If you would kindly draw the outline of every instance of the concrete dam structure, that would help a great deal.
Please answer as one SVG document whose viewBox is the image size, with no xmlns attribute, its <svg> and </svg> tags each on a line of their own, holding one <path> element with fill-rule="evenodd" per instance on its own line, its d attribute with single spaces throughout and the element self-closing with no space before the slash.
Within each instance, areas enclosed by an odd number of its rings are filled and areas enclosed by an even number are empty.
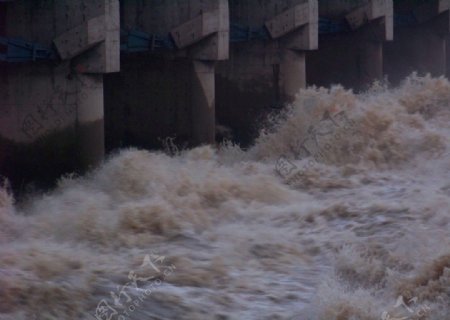
<svg viewBox="0 0 450 320">
<path fill-rule="evenodd" d="M 450 320 L 450 0 L 0 0 L 0 320 Z"/>
<path fill-rule="evenodd" d="M 339 84 L 362 91 L 375 80 L 383 80 L 385 76 L 395 84 L 413 71 L 439 76 L 448 74 L 449 18 L 450 0 L 410 1 L 376 0 L 176 0 L 172 1 L 150 0 L 2 0 L 0 4 L 0 174 L 8 178 L 17 189 L 34 180 L 48 182 L 65 173 L 83 171 L 99 164 L 107 152 L 126 147 L 160 148 L 165 137 L 173 137 L 176 145 L 191 146 L 216 143 L 217 124 L 231 128 L 234 140 L 245 146 L 256 136 L 259 123 L 268 114 L 292 101 L 300 89 L 310 85 L 325 86 Z"/>
</svg>

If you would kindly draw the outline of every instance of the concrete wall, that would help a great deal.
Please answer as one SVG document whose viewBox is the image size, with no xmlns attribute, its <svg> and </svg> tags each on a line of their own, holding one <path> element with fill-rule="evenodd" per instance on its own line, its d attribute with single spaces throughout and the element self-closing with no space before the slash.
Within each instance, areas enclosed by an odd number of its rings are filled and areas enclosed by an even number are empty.
<svg viewBox="0 0 450 320">
<path fill-rule="evenodd" d="M 307 81 L 308 85 L 312 85 L 328 87 L 334 84 L 341 84 L 345 87 L 357 90 L 365 88 L 375 80 L 383 78 L 383 43 L 370 38 L 372 26 L 368 25 L 354 32 L 344 34 L 322 35 L 320 36 L 318 52 L 313 52 L 307 53 L 307 63 L 306 67 Z"/>
<path fill-rule="evenodd" d="M 177 137 L 176 142 L 181 144 L 189 142 L 191 137 L 191 85 L 190 72 L 191 64 L 189 59 L 172 60 L 161 56 L 157 57 L 150 57 L 145 53 L 144 55 L 130 56 L 123 60 L 120 73 L 105 75 L 105 105 L 106 145 L 107 151 L 126 146 L 136 146 L 154 149 L 162 146 L 161 139 L 167 137 Z"/>
<path fill-rule="evenodd" d="M 393 5 L 392 0 L 377 0 L 343 1 L 319 1 L 319 11 L 321 16 L 338 21 L 346 20 L 353 30 L 347 32 L 334 34 L 321 34 L 319 38 L 319 50 L 307 53 L 306 63 L 307 84 L 312 85 L 323 86 L 327 87 L 334 84 L 341 84 L 345 87 L 360 90 L 365 89 L 375 80 L 381 80 L 383 76 L 383 45 L 393 38 Z"/>
<path fill-rule="evenodd" d="M 216 77 L 217 91 L 217 122 L 232 128 L 234 134 L 243 145 L 248 145 L 257 134 L 261 121 L 269 113 L 281 108 L 284 103 L 294 100 L 294 96 L 305 84 L 305 61 L 304 50 L 316 49 L 317 43 L 317 2 L 304 0 L 264 1 L 251 0 L 249 1 L 230 1 L 230 17 L 232 24 L 253 29 L 261 29 L 269 21 L 293 8 L 297 5 L 307 4 L 311 5 L 309 14 L 315 16 L 304 26 L 291 30 L 288 34 L 276 39 L 251 41 L 231 44 L 230 49 L 230 59 L 218 64 Z"/>
<path fill-rule="evenodd" d="M 386 45 L 384 53 L 385 55 L 385 71 L 390 82 L 394 85 L 396 85 L 407 76 L 414 72 L 418 72 L 419 76 L 429 73 L 434 76 L 446 75 L 446 59 L 447 61 L 445 36 L 436 33 L 430 23 L 428 24 L 405 28 L 397 28 L 395 36 L 395 41 Z"/>
<path fill-rule="evenodd" d="M 319 0 L 319 15 L 322 17 L 332 18 L 336 19 L 340 19 L 344 18 L 348 13 L 354 9 L 365 5 L 370 3 L 370 0 Z"/>
<path fill-rule="evenodd" d="M 217 122 L 233 129 L 233 135 L 244 145 L 248 145 L 257 134 L 260 121 L 269 113 L 280 108 L 282 104 L 279 79 L 279 69 L 280 59 L 276 54 L 277 47 L 276 43 L 265 43 L 261 41 L 255 41 L 251 43 L 233 44 L 230 51 L 230 60 L 218 64 L 216 77 L 217 93 Z"/>
<path fill-rule="evenodd" d="M 68 80 L 64 72 L 68 70 L 68 66 L 56 69 L 45 64 L 29 66 L 8 66 L 3 69 L 0 82 L 0 111 L 2 115 L 0 118 L 1 154 L 0 162 L 1 174 L 5 175 L 13 181 L 15 185 L 21 185 L 37 178 L 48 181 L 67 170 L 76 170 L 76 132 L 75 128 L 76 120 L 77 85 L 75 80 Z"/>
<path fill-rule="evenodd" d="M 412 13 L 418 21 L 417 25 L 406 26 L 402 27 L 396 27 L 394 41 L 386 44 L 384 52 L 385 60 L 384 70 L 387 75 L 389 80 L 393 85 L 397 85 L 400 81 L 413 72 L 418 72 L 419 76 L 429 73 L 434 76 L 439 76 L 447 74 L 447 62 L 448 58 L 447 43 L 450 27 L 448 6 L 439 8 L 438 4 L 446 1 L 432 1 L 423 5 L 407 2 L 399 3 L 396 7 L 397 12 Z"/>
<path fill-rule="evenodd" d="M 57 37 L 61 37 L 60 51 L 62 46 L 75 48 L 78 52 L 61 60 L 26 63 L 9 63 L 2 66 L 0 77 L 0 174 L 9 178 L 17 190 L 31 181 L 39 181 L 48 184 L 63 173 L 83 170 L 101 161 L 104 152 L 103 107 L 103 72 L 118 71 L 119 29 L 117 0 L 73 1 L 20 0 L 4 4 L 6 18 L 4 34 L 10 37 L 19 37 L 28 41 L 51 47 Z M 85 35 L 82 27 L 76 36 L 69 37 L 73 29 L 101 16 L 103 23 L 100 29 L 89 30 L 91 35 L 94 30 L 99 36 L 100 40 L 87 48 L 80 48 Z"/>
<path fill-rule="evenodd" d="M 120 74 L 107 76 L 105 86 L 106 126 L 107 134 L 107 149 L 110 150 L 127 145 L 150 148 L 161 148 L 163 138 L 174 137 L 177 144 L 189 146 L 214 142 L 215 124 L 215 108 L 214 61 L 228 58 L 229 29 L 228 0 L 209 0 L 205 1 L 191 0 L 161 1 L 152 0 L 146 1 L 128 0 L 122 7 L 122 27 L 126 30 L 139 30 L 148 34 L 166 37 L 175 30 L 185 39 L 192 36 L 195 40 L 187 45 L 171 50 L 155 53 L 128 54 L 124 55 Z M 201 26 L 195 22 L 202 16 L 210 15 L 216 25 L 212 26 L 213 32 L 209 33 L 206 20 Z M 201 32 L 207 32 L 207 36 L 201 36 Z"/>
<path fill-rule="evenodd" d="M 244 146 L 252 141 L 266 115 L 294 99 L 297 92 L 307 84 L 326 86 L 336 83 L 359 90 L 386 74 L 394 84 L 412 71 L 429 72 L 436 76 L 443 74 L 450 68 L 447 62 L 450 0 L 430 1 L 423 7 L 412 1 L 395 2 L 397 12 L 414 12 L 419 22 L 418 26 L 398 27 L 392 44 L 393 22 L 392 0 L 270 0 L 173 0 L 128 0 L 122 2 L 120 17 L 118 0 L 80 0 L 75 1 L 19 0 L 0 4 L 0 34 L 24 39 L 58 49 L 59 60 L 19 64 L 0 64 L 0 174 L 11 178 L 17 187 L 34 180 L 49 181 L 63 173 L 88 168 L 102 160 L 105 140 L 108 150 L 132 145 L 148 148 L 161 148 L 164 137 L 176 137 L 176 143 L 188 146 L 214 142 L 215 122 L 231 127 L 237 140 Z M 162 52 L 124 53 L 120 69 L 119 27 L 167 37 L 172 36 L 176 48 Z M 318 36 L 318 13 L 323 17 L 339 20 L 347 19 L 351 32 Z M 265 33 L 265 38 L 229 44 L 229 22 L 236 25 Z"/>
</svg>

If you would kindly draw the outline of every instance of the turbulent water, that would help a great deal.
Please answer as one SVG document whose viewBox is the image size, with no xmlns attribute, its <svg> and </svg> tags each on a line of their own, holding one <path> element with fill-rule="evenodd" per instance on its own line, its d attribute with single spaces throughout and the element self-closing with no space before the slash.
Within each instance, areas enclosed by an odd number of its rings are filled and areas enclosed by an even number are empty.
<svg viewBox="0 0 450 320">
<path fill-rule="evenodd" d="M 83 177 L 63 177 L 53 192 L 34 196 L 16 205 L 5 187 L 0 191 L 0 319 L 323 319 L 328 320 L 365 319 L 450 319 L 450 83 L 444 78 L 417 77 L 413 75 L 395 90 L 376 83 L 368 92 L 357 95 L 340 87 L 325 89 L 310 88 L 301 92 L 296 102 L 282 113 L 272 117 L 252 148 L 245 151 L 230 143 L 215 148 L 203 147 L 171 153 L 124 150 L 110 158 L 103 166 Z"/>
</svg>

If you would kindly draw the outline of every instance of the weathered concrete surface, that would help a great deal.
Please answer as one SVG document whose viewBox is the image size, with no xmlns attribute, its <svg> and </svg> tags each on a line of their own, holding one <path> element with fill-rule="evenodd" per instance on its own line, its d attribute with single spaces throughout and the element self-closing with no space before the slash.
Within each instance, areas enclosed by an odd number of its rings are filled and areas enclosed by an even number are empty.
<svg viewBox="0 0 450 320">
<path fill-rule="evenodd" d="M 288 49 L 281 49 L 280 73 L 279 76 L 279 84 L 282 89 L 282 93 L 281 97 L 282 101 L 291 102 L 295 100 L 295 97 L 301 87 L 304 87 L 306 83 L 306 79 L 305 52 L 303 51 Z"/>
<path fill-rule="evenodd" d="M 83 74 L 83 72 L 98 73 L 117 71 L 119 66 L 119 13 L 118 0 L 70 1 L 21 0 L 3 4 L 3 13 L 6 17 L 3 33 L 9 37 L 18 37 L 50 47 L 55 39 L 88 20 L 101 16 L 105 27 L 100 28 L 104 35 L 99 36 L 102 40 L 98 44 L 84 48 L 62 61 L 46 61 L 37 63 L 3 64 L 0 76 L 0 149 L 3 153 L 0 159 L 0 174 L 11 179 L 15 187 L 37 180 L 49 182 L 63 173 L 82 170 L 101 162 L 104 153 L 103 118 L 103 76 L 99 74 Z"/>
<path fill-rule="evenodd" d="M 103 120 L 103 92 L 102 75 L 83 75 L 70 73 L 70 66 L 66 63 L 55 67 L 44 64 L 22 65 L 4 65 L 0 77 L 0 137 L 5 146 L 1 146 L 3 155 L 0 161 L 1 174 L 12 179 L 15 184 L 20 180 L 20 184 L 32 181 L 44 175 L 48 175 L 47 182 L 64 172 L 83 170 L 103 159 L 104 151 Z M 56 168 L 45 173 L 41 170 L 34 170 L 40 166 L 44 168 Z M 19 176 L 20 172 L 27 173 Z"/>
<path fill-rule="evenodd" d="M 395 85 L 407 76 L 413 72 L 417 72 L 421 75 L 429 73 L 434 76 L 446 75 L 446 62 L 447 58 L 446 51 L 446 37 L 435 33 L 434 30 L 430 24 L 426 24 L 418 26 L 405 28 L 399 28 L 396 30 L 395 41 L 386 45 L 384 53 L 385 57 L 385 71 L 390 82 Z"/>
<path fill-rule="evenodd" d="M 214 62 L 197 61 L 193 61 L 192 98 L 192 127 L 193 141 L 195 145 L 200 145 L 204 143 L 214 143 L 215 139 L 215 69 Z"/>
<path fill-rule="evenodd" d="M 447 41 L 449 36 L 450 24 L 448 6 L 450 4 L 449 0 L 431 1 L 422 5 L 405 1 L 397 4 L 395 9 L 401 13 L 413 13 L 414 16 L 421 24 L 404 27 L 396 27 L 395 32 L 395 38 L 393 42 L 387 44 L 384 51 L 385 59 L 385 72 L 388 76 L 389 80 L 392 84 L 396 84 L 410 74 L 415 71 L 422 75 L 428 73 L 434 76 L 439 76 L 447 74 Z"/>
<path fill-rule="evenodd" d="M 0 157 L 1 175 L 7 177 L 11 184 L 16 194 L 20 195 L 28 190 L 30 182 L 37 187 L 47 188 L 54 184 L 55 179 L 68 172 L 79 172 L 79 163 L 75 151 L 77 147 L 77 133 L 74 127 L 67 127 L 64 129 L 51 132 L 30 143 L 18 142 L 7 139 L 0 136 Z"/>
<path fill-rule="evenodd" d="M 392 0 L 373 0 L 369 1 L 319 1 L 319 11 L 322 16 L 338 19 L 347 19 L 354 29 L 353 32 L 321 35 L 319 39 L 319 51 L 307 52 L 306 63 L 307 85 L 328 86 L 339 83 L 348 88 L 352 88 L 356 90 L 364 89 L 375 80 L 381 80 L 383 76 L 383 48 L 385 41 L 393 39 L 393 5 Z"/>
<path fill-rule="evenodd" d="M 146 1 L 134 0 L 128 0 L 122 7 L 122 27 L 127 30 L 138 29 L 147 33 L 152 34 L 165 36 L 179 27 L 203 14 L 209 14 L 217 19 L 210 19 L 217 23 L 216 27 L 216 31 L 206 38 L 200 37 L 199 41 L 194 42 L 189 46 L 181 48 L 175 55 L 179 57 L 189 57 L 193 59 L 206 60 L 222 60 L 228 58 L 228 40 L 229 36 L 228 19 L 228 0 L 175 0 L 171 1 L 151 0 Z M 198 29 L 195 28 L 196 23 L 191 30 L 187 29 L 186 32 L 191 31 L 190 36 L 196 38 Z"/>
<path fill-rule="evenodd" d="M 215 143 L 215 92 L 214 61 L 228 59 L 229 31 L 228 0 L 209 0 L 143 1 L 129 0 L 122 7 L 123 28 L 127 30 L 137 29 L 149 34 L 175 37 L 176 50 L 172 52 L 127 55 L 123 63 L 121 74 L 108 76 L 105 87 L 106 109 L 107 143 L 108 150 L 127 145 L 151 148 L 161 147 L 161 140 L 167 137 L 176 137 L 176 143 L 191 145 Z"/>
<path fill-rule="evenodd" d="M 78 154 L 79 162 L 81 168 L 88 168 L 97 164 L 102 160 L 105 153 L 104 120 L 104 110 L 103 106 L 104 102 L 103 89 L 103 75 L 99 74 L 77 74 L 77 117 L 76 121 Z"/>
<path fill-rule="evenodd" d="M 320 49 L 316 52 L 307 53 L 307 63 L 306 67 L 307 81 L 308 85 L 314 85 L 327 87 L 334 84 L 341 84 L 346 88 L 363 89 L 373 81 L 383 77 L 383 42 L 373 41 L 365 36 L 370 33 L 372 26 L 369 25 L 352 33 L 322 36 L 319 43 Z"/>
<path fill-rule="evenodd" d="M 180 59 L 172 60 L 168 58 L 144 55 L 130 55 L 122 63 L 120 73 L 105 75 L 105 115 L 106 145 L 107 151 L 126 146 L 135 146 L 153 149 L 162 147 L 161 139 L 168 137 L 176 137 L 176 143 L 190 143 L 192 135 L 191 107 L 192 61 L 188 59 Z"/>
<path fill-rule="evenodd" d="M 370 2 L 370 0 L 319 0 L 319 16 L 331 18 L 344 18 L 346 14 L 348 14 L 352 10 L 358 7 L 364 6 Z"/>
<path fill-rule="evenodd" d="M 75 129 L 76 117 L 76 104 L 77 96 L 75 80 L 66 78 L 64 71 L 69 70 L 67 65 L 56 68 L 43 64 L 39 65 L 3 66 L 0 78 L 0 140 L 1 155 L 0 161 L 1 175 L 10 178 L 15 188 L 37 179 L 47 182 L 64 172 L 75 170 L 74 162 L 76 158 L 76 133 Z"/>
<path fill-rule="evenodd" d="M 280 59 L 271 53 L 275 48 L 273 43 L 253 42 L 232 45 L 232 51 L 229 62 L 218 62 L 216 77 L 216 116 L 219 123 L 232 128 L 234 137 L 238 139 L 243 145 L 248 145 L 257 134 L 259 120 L 266 114 L 280 107 L 279 64 Z"/>
<path fill-rule="evenodd" d="M 40 164 L 44 168 L 59 168 L 45 173 L 53 178 L 65 170 L 63 163 L 68 161 L 67 170 L 74 169 L 72 162 L 76 157 L 76 145 L 75 134 L 69 134 L 75 130 L 77 93 L 75 80 L 68 79 L 64 71 L 69 71 L 68 66 L 57 68 L 46 65 L 32 65 L 14 66 L 8 65 L 3 68 L 0 77 L 0 134 L 2 142 L 2 150 L 6 155 L 0 164 L 1 174 L 11 179 L 14 184 L 29 182 L 44 174 L 39 168 Z M 59 152 L 51 148 L 64 150 L 65 158 L 53 158 L 49 156 Z M 39 163 L 38 160 L 43 160 L 46 158 L 44 163 Z M 69 147 L 74 147 L 70 152 Z"/>
<path fill-rule="evenodd" d="M 260 120 L 274 109 L 279 108 L 286 102 L 292 101 L 295 95 L 305 84 L 304 51 L 316 49 L 318 24 L 317 2 L 304 0 L 266 1 L 249 0 L 251 1 L 230 1 L 230 18 L 232 23 L 253 29 L 262 28 L 269 23 L 276 23 L 289 29 L 289 32 L 274 29 L 271 36 L 281 34 L 278 38 L 265 41 L 261 40 L 254 40 L 249 42 L 233 43 L 230 48 L 230 60 L 218 63 L 216 79 L 216 106 L 217 122 L 233 129 L 234 136 L 238 138 L 243 145 L 248 145 L 256 135 L 260 125 Z M 291 29 L 303 20 L 306 13 L 307 24 Z M 300 6 L 305 4 L 310 4 L 306 9 L 295 11 L 296 6 Z M 293 18 L 297 14 L 293 12 L 302 12 L 297 23 Z M 286 21 L 277 23 L 284 16 Z"/>
</svg>

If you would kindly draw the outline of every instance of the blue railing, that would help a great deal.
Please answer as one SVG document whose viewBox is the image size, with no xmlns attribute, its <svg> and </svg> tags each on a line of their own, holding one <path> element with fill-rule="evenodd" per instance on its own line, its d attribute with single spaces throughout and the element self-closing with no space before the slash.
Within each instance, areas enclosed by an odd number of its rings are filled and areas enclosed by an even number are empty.
<svg viewBox="0 0 450 320">
<path fill-rule="evenodd" d="M 141 52 L 150 51 L 152 52 L 162 50 L 171 50 L 175 49 L 175 44 L 170 36 L 162 36 L 150 34 L 137 30 L 125 31 L 127 30 L 121 30 L 121 51 L 126 52 Z"/>
<path fill-rule="evenodd" d="M 9 62 L 25 62 L 45 60 L 56 60 L 58 56 L 55 49 L 18 38 L 9 38 L 0 36 L 0 61 Z M 164 36 L 151 34 L 137 30 L 121 30 L 121 51 L 125 53 L 144 52 L 162 52 L 176 49 L 175 43 L 169 34 Z M 230 28 L 230 42 L 235 43 L 257 40 L 269 40 L 270 36 L 265 26 L 254 28 L 247 26 L 240 25 L 236 23 L 231 23 Z M 319 34 L 333 34 L 351 32 L 351 29 L 345 20 L 334 20 L 321 17 L 319 20 Z M 412 13 L 394 14 L 394 26 L 405 26 L 416 25 L 418 22 Z"/>
<path fill-rule="evenodd" d="M 25 62 L 30 61 L 49 60 L 53 60 L 57 58 L 56 51 L 50 48 L 18 38 L 8 38 L 0 36 L 0 61 L 13 62 Z"/>
</svg>

